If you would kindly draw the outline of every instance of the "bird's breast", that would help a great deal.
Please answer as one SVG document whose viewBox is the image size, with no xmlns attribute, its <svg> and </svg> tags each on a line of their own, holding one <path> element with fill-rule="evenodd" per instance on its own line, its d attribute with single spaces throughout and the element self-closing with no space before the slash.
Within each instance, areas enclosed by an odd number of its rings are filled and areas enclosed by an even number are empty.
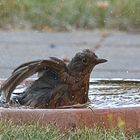
<svg viewBox="0 0 140 140">
<path fill-rule="evenodd" d="M 72 76 L 66 73 L 63 73 L 62 80 L 64 80 L 64 84 L 65 82 L 68 86 L 68 91 L 69 97 L 72 103 L 72 104 L 83 103 L 87 102 L 88 98 L 89 81 L 89 75 L 88 77 L 76 76 Z"/>
</svg>

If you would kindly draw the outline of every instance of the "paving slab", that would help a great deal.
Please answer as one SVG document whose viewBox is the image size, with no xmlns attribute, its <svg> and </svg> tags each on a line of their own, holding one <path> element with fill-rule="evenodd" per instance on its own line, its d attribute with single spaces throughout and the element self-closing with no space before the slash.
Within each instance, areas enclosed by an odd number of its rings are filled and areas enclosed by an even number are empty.
<svg viewBox="0 0 140 140">
<path fill-rule="evenodd" d="M 103 44 L 107 46 L 114 46 L 116 47 L 123 46 L 131 47 L 135 46 L 140 47 L 140 33 L 125 32 L 121 32 L 113 31 L 115 32 L 110 32 L 110 34 L 108 38 L 106 38 Z"/>
<path fill-rule="evenodd" d="M 84 48 L 88 48 L 93 49 L 98 43 L 100 41 L 101 35 L 100 33 L 84 32 L 60 33 L 47 33 L 35 32 L 31 31 L 33 32 L 0 32 L 0 78 L 4 78 L 8 77 L 14 68 L 23 63 L 28 61 L 40 59 L 45 59 L 49 57 L 50 56 L 55 56 L 61 58 L 66 58 L 66 56 L 69 60 L 75 53 L 84 49 Z"/>
<path fill-rule="evenodd" d="M 0 78 L 7 78 L 10 74 L 14 68 L 22 63 L 32 60 L 45 59 L 50 56 L 55 56 L 61 58 L 66 58 L 70 59 L 77 52 L 87 48 L 94 50 L 99 56 L 108 59 L 107 63 L 97 66 L 92 74 L 92 77 L 99 78 L 128 78 L 132 79 L 133 78 L 140 79 L 140 62 L 139 58 L 140 54 L 140 34 L 121 32 L 100 32 L 96 31 L 92 32 L 85 31 L 87 32 L 80 31 L 74 32 L 48 33 L 44 33 L 32 31 L 30 32 L 0 32 Z"/>
<path fill-rule="evenodd" d="M 105 39 L 101 46 L 97 51 L 97 53 L 104 57 L 105 57 L 108 59 L 108 63 L 104 64 L 106 65 L 100 65 L 102 66 L 98 67 L 99 69 L 96 70 L 95 77 L 108 78 L 121 78 L 136 79 L 140 79 L 140 58 L 139 60 L 140 52 L 140 34 L 128 33 L 111 33 L 109 37 Z"/>
</svg>

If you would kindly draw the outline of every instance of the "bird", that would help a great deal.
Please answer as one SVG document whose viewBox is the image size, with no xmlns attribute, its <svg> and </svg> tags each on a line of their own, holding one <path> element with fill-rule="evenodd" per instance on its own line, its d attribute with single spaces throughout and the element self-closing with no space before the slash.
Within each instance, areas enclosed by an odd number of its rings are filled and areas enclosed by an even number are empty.
<svg viewBox="0 0 140 140">
<path fill-rule="evenodd" d="M 99 64 L 107 62 L 107 60 L 105 59 L 98 58 L 96 54 L 92 51 L 88 49 L 85 49 L 80 52 L 76 53 L 75 55 L 68 64 L 66 63 L 62 60 L 58 58 L 54 57 L 50 57 L 47 59 L 31 61 L 26 63 L 22 64 L 15 69 L 13 71 L 10 77 L 5 81 L 1 87 L 0 92 L 1 90 L 1 99 L 6 103 L 10 102 L 11 95 L 16 87 L 24 80 L 34 74 L 38 73 L 38 79 L 37 79 L 30 85 L 27 88 L 22 95 L 18 96 L 16 96 L 14 100 L 20 104 L 22 106 L 28 106 L 34 108 L 47 108 L 45 109 L 52 108 L 50 109 L 66 106 L 78 104 L 84 104 L 89 101 L 88 95 L 90 75 L 94 67 Z"/>
</svg>

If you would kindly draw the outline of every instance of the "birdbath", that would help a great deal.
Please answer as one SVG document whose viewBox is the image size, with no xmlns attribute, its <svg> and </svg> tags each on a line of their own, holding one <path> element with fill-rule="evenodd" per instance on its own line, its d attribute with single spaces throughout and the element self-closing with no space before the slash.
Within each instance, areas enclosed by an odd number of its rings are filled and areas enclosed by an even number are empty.
<svg viewBox="0 0 140 140">
<path fill-rule="evenodd" d="M 140 132 L 140 80 L 134 79 L 90 79 L 90 86 L 89 93 L 90 103 L 86 106 L 88 107 L 80 108 L 58 109 L 31 109 L 14 107 L 6 108 L 1 108 L 0 110 L 1 120 L 10 120 L 18 124 L 22 124 L 26 123 L 29 124 L 33 121 L 39 122 L 40 124 L 47 125 L 50 123 L 54 124 L 58 127 L 64 129 L 72 129 L 76 127 L 80 128 L 83 127 L 90 127 L 99 126 L 107 128 L 113 128 L 117 127 L 122 128 L 130 132 Z M 34 79 L 29 79 L 21 83 L 14 92 L 13 97 L 18 93 L 22 94 L 25 89 Z M 5 82 L 1 79 L 1 83 Z"/>
</svg>

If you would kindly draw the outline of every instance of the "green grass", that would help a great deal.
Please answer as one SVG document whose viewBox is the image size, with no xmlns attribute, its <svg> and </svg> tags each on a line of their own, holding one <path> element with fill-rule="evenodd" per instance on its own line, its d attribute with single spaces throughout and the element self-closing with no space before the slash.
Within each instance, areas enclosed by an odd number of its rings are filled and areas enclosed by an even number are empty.
<svg viewBox="0 0 140 140">
<path fill-rule="evenodd" d="M 128 139 L 135 140 L 139 140 L 140 138 L 140 134 L 128 136 L 126 136 L 122 130 L 112 130 L 108 131 L 104 129 L 95 128 L 91 129 L 86 128 L 84 129 L 78 129 L 74 131 L 69 131 L 63 132 L 57 129 L 53 126 L 46 126 L 48 127 L 39 126 L 38 124 L 22 125 L 16 125 L 10 122 L 0 122 L 0 139 L 3 140 L 43 140 L 124 140 Z"/>
<path fill-rule="evenodd" d="M 87 29 L 104 28 L 115 29 L 128 30 L 140 28 L 140 0 L 0 0 L 0 27 L 3 28 L 11 27 L 12 28 L 20 28 L 25 29 L 23 28 L 29 27 L 39 29 L 43 29 L 41 28 L 47 27 L 59 30 L 63 30 L 82 29 Z"/>
</svg>

